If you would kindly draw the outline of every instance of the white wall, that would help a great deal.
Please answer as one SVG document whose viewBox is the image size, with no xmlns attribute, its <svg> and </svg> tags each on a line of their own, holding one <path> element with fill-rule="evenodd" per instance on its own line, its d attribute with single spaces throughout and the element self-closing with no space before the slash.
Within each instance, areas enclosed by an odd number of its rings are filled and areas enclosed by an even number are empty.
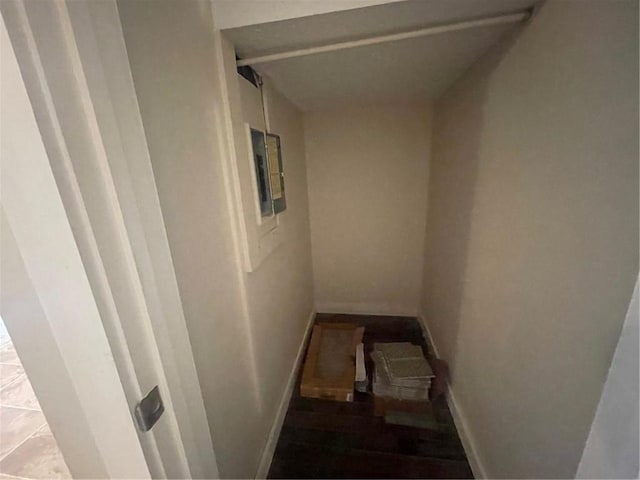
<svg viewBox="0 0 640 480">
<path fill-rule="evenodd" d="M 228 132 L 225 114 L 231 105 L 233 112 L 242 111 L 236 82 L 233 96 L 221 96 L 221 82 L 236 81 L 238 75 L 221 73 L 210 5 L 207 1 L 176 2 L 169 0 L 150 3 L 133 0 L 121 0 L 118 4 L 133 75 L 182 300 L 221 477 L 254 477 L 312 309 L 311 265 L 302 125 L 300 114 L 276 92 L 270 92 L 270 118 L 273 131 L 281 135 L 284 167 L 287 177 L 288 210 L 280 216 L 279 246 L 250 273 L 245 272 L 241 245 L 242 239 L 235 212 L 234 183 L 246 182 L 246 178 L 229 180 L 229 161 L 246 162 L 246 157 L 235 157 L 224 148 L 225 142 L 237 132 Z"/>
<path fill-rule="evenodd" d="M 366 7 L 400 0 L 324 0 L 320 1 L 280 0 L 211 0 L 213 5 L 216 29 L 226 29 L 249 25 L 276 21 L 343 10 Z"/>
<path fill-rule="evenodd" d="M 516 40 L 481 61 L 438 101 L 435 112 L 422 311 L 439 352 L 451 366 L 452 390 L 480 462 L 489 477 L 574 477 L 619 335 L 638 269 L 638 3 L 632 0 L 615 2 L 550 0 Z"/>
<path fill-rule="evenodd" d="M 245 273 L 248 304 L 255 344 L 255 356 L 264 415 L 263 428 L 269 429 L 278 408 L 313 309 L 313 295 L 311 249 L 303 125 L 302 114 L 265 79 L 265 100 L 268 116 L 269 131 L 280 135 L 287 205 L 287 209 L 278 216 L 278 233 L 280 244 L 262 262 L 256 270 Z M 235 76 L 241 87 L 244 120 L 260 130 L 265 130 L 259 91 L 243 78 Z"/>
<path fill-rule="evenodd" d="M 187 2 L 157 1 L 152 4 L 131 0 L 118 3 L 127 48 L 180 292 L 221 476 L 252 476 L 255 453 L 260 447 L 260 436 L 255 432 L 259 419 L 259 405 L 248 322 L 243 313 L 240 275 L 237 266 L 217 143 L 217 125 L 214 116 L 216 104 L 220 100 L 213 94 L 216 78 L 211 16 L 206 2 Z"/>
<path fill-rule="evenodd" d="M 576 478 L 638 478 L 639 470 L 639 318 L 638 284 L 637 282 L 632 298 L 598 407 L 577 472 Z"/>
<path fill-rule="evenodd" d="M 426 214 L 430 123 L 427 107 L 396 106 L 305 114 L 305 137 L 307 156 L 316 311 L 329 312 L 415 315 L 420 293 L 424 231 Z"/>
</svg>

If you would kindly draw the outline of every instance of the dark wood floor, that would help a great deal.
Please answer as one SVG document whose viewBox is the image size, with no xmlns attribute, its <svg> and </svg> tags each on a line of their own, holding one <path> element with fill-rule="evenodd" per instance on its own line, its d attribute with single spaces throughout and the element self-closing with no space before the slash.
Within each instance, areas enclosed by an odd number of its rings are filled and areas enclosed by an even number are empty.
<svg viewBox="0 0 640 480">
<path fill-rule="evenodd" d="M 444 397 L 432 404 L 438 428 L 427 429 L 386 424 L 383 418 L 373 415 L 373 396 L 356 392 L 354 402 L 342 402 L 301 397 L 299 391 L 300 374 L 291 399 L 269 473 L 269 478 L 473 478 L 471 470 Z M 425 354 L 429 354 L 420 326 L 415 318 L 318 314 L 315 322 L 351 322 L 365 327 L 364 340 L 368 372 L 373 367 L 368 356 L 374 342 L 407 341 L 422 345 Z"/>
</svg>

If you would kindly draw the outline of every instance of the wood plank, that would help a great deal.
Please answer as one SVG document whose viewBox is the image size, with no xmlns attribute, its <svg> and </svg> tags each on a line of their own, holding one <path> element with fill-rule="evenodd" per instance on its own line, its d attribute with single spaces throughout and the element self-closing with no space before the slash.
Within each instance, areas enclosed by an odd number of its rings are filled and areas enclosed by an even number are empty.
<svg viewBox="0 0 640 480">
<path fill-rule="evenodd" d="M 377 452 L 419 456 L 464 461 L 466 460 L 465 452 L 458 438 L 450 438 L 446 440 L 429 438 L 422 438 L 418 435 L 384 430 L 375 435 L 367 435 L 360 432 L 342 432 L 322 431 L 311 429 L 307 429 L 284 427 L 281 432 L 280 443 L 284 451 L 291 443 L 298 443 L 313 444 L 323 446 L 329 445 L 346 449 L 350 448 Z"/>
<path fill-rule="evenodd" d="M 322 413 L 363 416 L 372 416 L 373 412 L 373 406 L 372 402 L 367 402 L 354 400 L 353 402 L 338 402 L 329 400 L 301 397 L 302 396 L 293 397 L 289 406 L 289 410 L 296 411 L 302 411 Z"/>
<path fill-rule="evenodd" d="M 377 435 L 387 431 L 405 435 L 428 439 L 440 439 L 444 441 L 456 436 L 455 431 L 447 430 L 446 431 L 425 429 L 385 423 L 382 417 L 355 416 L 320 412 L 298 411 L 288 411 L 283 425 L 292 428 L 299 428 L 314 429 L 319 431 L 348 432 L 356 431 L 364 435 Z"/>
<path fill-rule="evenodd" d="M 287 454 L 284 458 L 280 452 L 276 452 L 270 473 L 270 478 L 472 478 L 471 471 L 466 461 L 455 461 L 405 455 L 367 451 L 350 448 L 344 448 L 326 445 L 322 446 L 299 443 L 289 443 L 287 447 Z"/>
</svg>

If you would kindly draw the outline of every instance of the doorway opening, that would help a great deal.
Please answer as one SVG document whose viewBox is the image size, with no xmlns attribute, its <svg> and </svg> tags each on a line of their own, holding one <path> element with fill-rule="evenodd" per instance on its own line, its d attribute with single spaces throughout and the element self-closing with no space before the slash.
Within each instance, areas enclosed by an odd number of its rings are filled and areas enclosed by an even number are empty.
<svg viewBox="0 0 640 480">
<path fill-rule="evenodd" d="M 43 413 L 37 398 L 4 323 L 0 317 L 0 476 L 24 479 L 68 479 L 72 478 L 61 452 Z"/>
</svg>

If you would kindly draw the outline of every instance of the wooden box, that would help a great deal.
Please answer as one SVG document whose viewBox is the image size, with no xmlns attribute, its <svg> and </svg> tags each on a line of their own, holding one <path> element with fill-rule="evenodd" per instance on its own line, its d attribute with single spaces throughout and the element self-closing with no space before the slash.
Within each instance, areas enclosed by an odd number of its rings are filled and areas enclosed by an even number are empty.
<svg viewBox="0 0 640 480">
<path fill-rule="evenodd" d="M 300 390 L 301 396 L 342 401 L 352 401 L 353 393 L 355 377 L 355 357 L 356 345 L 362 341 L 364 328 L 349 323 L 322 323 L 314 326 L 310 343 L 304 365 Z"/>
</svg>

